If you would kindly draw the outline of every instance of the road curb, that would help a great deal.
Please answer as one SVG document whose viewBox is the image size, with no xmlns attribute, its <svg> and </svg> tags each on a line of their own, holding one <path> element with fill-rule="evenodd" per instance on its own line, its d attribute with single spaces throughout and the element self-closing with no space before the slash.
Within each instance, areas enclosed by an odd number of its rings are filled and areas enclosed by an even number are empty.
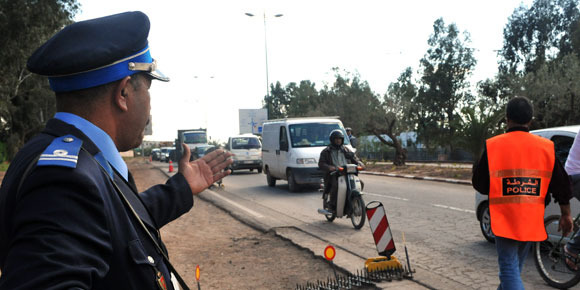
<svg viewBox="0 0 580 290">
<path fill-rule="evenodd" d="M 402 178 L 433 181 L 440 182 L 452 183 L 457 184 L 472 185 L 471 181 L 467 180 L 456 179 L 440 178 L 436 177 L 420 176 L 408 175 L 379 172 L 363 171 L 362 171 L 358 173 L 361 174 L 380 176 L 384 176 Z"/>
</svg>

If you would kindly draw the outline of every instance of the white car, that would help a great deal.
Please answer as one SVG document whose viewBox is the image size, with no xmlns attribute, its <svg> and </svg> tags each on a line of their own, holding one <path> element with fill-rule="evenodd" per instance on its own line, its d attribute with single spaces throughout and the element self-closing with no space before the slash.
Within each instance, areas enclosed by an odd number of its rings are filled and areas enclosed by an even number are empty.
<svg viewBox="0 0 580 290">
<path fill-rule="evenodd" d="M 562 166 L 564 166 L 575 137 L 580 129 L 580 125 L 575 125 L 573 126 L 557 127 L 530 131 L 530 133 L 544 137 L 554 142 L 556 158 L 561 162 Z M 484 195 L 476 191 L 475 198 L 475 206 L 476 216 L 480 223 L 480 227 L 483 235 L 488 241 L 493 243 L 495 241 L 495 237 L 491 229 L 489 210 L 488 195 Z M 554 203 L 554 199 L 552 198 L 551 202 L 546 208 L 545 213 L 545 217 L 560 214 L 560 209 L 558 204 Z M 570 201 L 571 205 L 572 217 L 575 217 L 580 211 L 580 203 L 575 197 Z"/>
<path fill-rule="evenodd" d="M 225 147 L 226 150 L 234 154 L 233 159 L 234 162 L 229 167 L 232 173 L 236 170 L 243 169 L 248 169 L 252 172 L 255 168 L 258 173 L 262 173 L 263 164 L 262 163 L 262 145 L 258 137 L 252 134 L 246 134 L 244 135 L 240 135 L 229 137 L 228 141 Z"/>
<path fill-rule="evenodd" d="M 174 147 L 161 147 L 161 151 L 159 160 L 163 162 L 169 162 L 169 154 L 171 149 L 174 149 Z"/>
</svg>

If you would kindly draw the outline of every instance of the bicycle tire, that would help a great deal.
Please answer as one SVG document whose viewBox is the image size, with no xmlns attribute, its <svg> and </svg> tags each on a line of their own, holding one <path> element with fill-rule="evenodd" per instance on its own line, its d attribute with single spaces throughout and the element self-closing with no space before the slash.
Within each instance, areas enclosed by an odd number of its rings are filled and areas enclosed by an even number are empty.
<svg viewBox="0 0 580 290">
<path fill-rule="evenodd" d="M 565 260 L 563 253 L 563 248 L 566 242 L 559 243 L 560 239 L 559 235 L 554 235 L 558 226 L 560 216 L 548 216 L 544 221 L 549 238 L 547 240 L 540 242 L 535 242 L 533 245 L 533 255 L 536 268 L 544 281 L 551 286 L 560 289 L 567 289 L 572 287 L 580 282 L 580 271 L 575 272 L 571 271 L 566 267 Z M 549 254 L 553 250 L 552 255 Z"/>
</svg>

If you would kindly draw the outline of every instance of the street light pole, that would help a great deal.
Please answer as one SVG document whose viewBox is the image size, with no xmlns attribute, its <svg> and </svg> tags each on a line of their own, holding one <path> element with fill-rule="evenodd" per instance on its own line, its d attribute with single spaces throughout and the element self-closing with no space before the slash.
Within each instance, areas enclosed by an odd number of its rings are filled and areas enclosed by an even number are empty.
<svg viewBox="0 0 580 290">
<path fill-rule="evenodd" d="M 266 97 L 269 97 L 269 76 L 268 61 L 267 42 L 267 38 L 266 19 L 266 15 L 264 11 L 263 15 L 264 31 L 265 55 L 265 59 L 266 75 L 266 86 L 267 92 Z M 246 16 L 252 17 L 255 15 L 251 13 L 245 13 Z M 282 14 L 275 14 L 274 17 L 281 17 L 284 15 Z"/>
</svg>

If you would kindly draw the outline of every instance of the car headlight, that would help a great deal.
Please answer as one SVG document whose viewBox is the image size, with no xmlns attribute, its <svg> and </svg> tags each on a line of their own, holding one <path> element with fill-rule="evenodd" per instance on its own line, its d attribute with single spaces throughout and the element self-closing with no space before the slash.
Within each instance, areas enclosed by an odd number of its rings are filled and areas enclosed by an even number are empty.
<svg viewBox="0 0 580 290">
<path fill-rule="evenodd" d="M 317 163 L 315 158 L 297 158 L 296 160 L 297 164 L 315 164 Z"/>
</svg>

